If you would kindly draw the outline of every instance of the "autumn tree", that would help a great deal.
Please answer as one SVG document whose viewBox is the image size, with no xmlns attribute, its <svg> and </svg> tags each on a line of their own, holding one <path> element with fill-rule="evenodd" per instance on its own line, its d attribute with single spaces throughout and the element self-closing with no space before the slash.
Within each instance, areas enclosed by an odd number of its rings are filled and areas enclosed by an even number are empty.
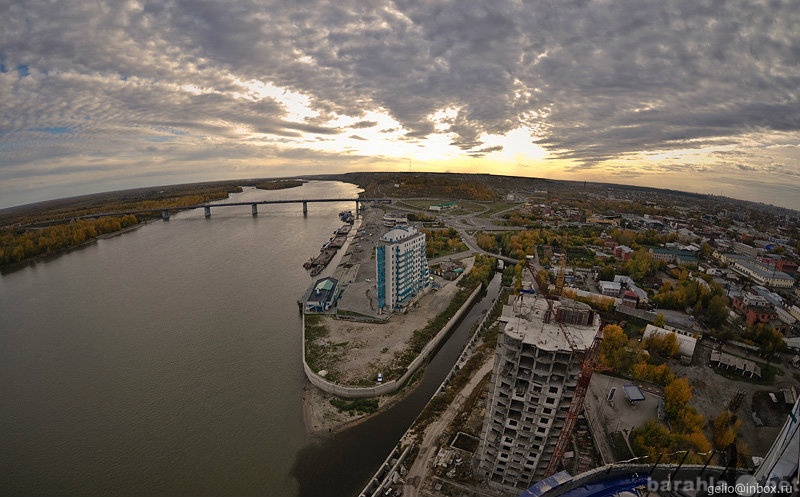
<svg viewBox="0 0 800 497">
<path fill-rule="evenodd" d="M 665 334 L 653 334 L 649 336 L 642 342 L 644 347 L 651 353 L 653 353 L 665 358 L 671 358 L 678 354 L 679 348 L 679 344 L 675 333 L 667 333 Z"/>
<path fill-rule="evenodd" d="M 768 324 L 759 323 L 754 326 L 748 327 L 742 335 L 746 342 L 752 343 L 760 348 L 762 352 L 768 355 L 774 355 L 783 351 L 786 347 L 786 343 L 783 334 Z"/>
<path fill-rule="evenodd" d="M 680 416 L 682 412 L 686 410 L 689 402 L 693 396 L 691 387 L 685 378 L 678 378 L 665 387 L 664 393 L 665 411 L 670 418 L 676 418 Z"/>
<path fill-rule="evenodd" d="M 738 430 L 741 425 L 741 420 L 736 417 L 731 411 L 726 409 L 721 412 L 718 416 L 713 419 L 712 424 L 712 440 L 714 448 L 718 450 L 723 450 L 735 441 Z"/>
<path fill-rule="evenodd" d="M 603 330 L 603 339 L 600 345 L 599 352 L 599 363 L 604 366 L 624 374 L 628 373 L 637 361 L 640 353 L 635 342 L 631 343 L 621 327 L 617 325 L 607 325 Z"/>
<path fill-rule="evenodd" d="M 702 430 L 705 420 L 689 403 L 693 395 L 691 387 L 685 378 L 677 378 L 664 388 L 664 403 L 665 411 L 673 426 L 678 432 L 689 433 Z"/>
</svg>

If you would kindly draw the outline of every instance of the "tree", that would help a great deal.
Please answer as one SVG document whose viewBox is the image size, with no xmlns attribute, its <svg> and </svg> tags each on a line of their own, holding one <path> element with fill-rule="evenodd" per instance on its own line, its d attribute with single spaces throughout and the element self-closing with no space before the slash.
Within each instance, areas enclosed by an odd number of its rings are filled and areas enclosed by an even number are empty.
<svg viewBox="0 0 800 497">
<path fill-rule="evenodd" d="M 632 257 L 623 265 L 623 271 L 636 281 L 640 281 L 646 276 L 654 275 L 660 264 L 660 262 L 652 258 L 647 250 L 643 248 L 634 253 Z"/>
<path fill-rule="evenodd" d="M 668 428 L 654 419 L 650 419 L 640 426 L 631 432 L 630 439 L 631 445 L 637 455 L 646 455 L 652 458 L 657 458 L 659 453 L 669 453 L 675 451 L 675 440 Z"/>
<path fill-rule="evenodd" d="M 664 327 L 666 323 L 665 317 L 664 315 L 659 313 L 660 314 L 657 314 L 653 322 L 654 326 L 660 327 Z"/>
<path fill-rule="evenodd" d="M 727 320 L 729 314 L 728 299 L 725 295 L 716 295 L 711 298 L 707 307 L 705 310 L 705 317 L 708 327 L 716 329 L 723 325 Z"/>
<path fill-rule="evenodd" d="M 675 431 L 682 433 L 689 433 L 701 431 L 705 423 L 705 418 L 696 412 L 696 410 L 688 404 L 692 397 L 692 389 L 688 382 L 685 378 L 677 378 L 664 388 L 664 404 L 665 410 Z"/>
<path fill-rule="evenodd" d="M 683 411 L 685 411 L 693 395 L 691 387 L 685 378 L 678 378 L 670 383 L 664 390 L 664 394 L 665 410 L 667 414 L 671 419 L 679 417 Z"/>
<path fill-rule="evenodd" d="M 601 281 L 614 281 L 615 271 L 613 265 L 605 265 L 598 273 L 598 279 Z"/>
<path fill-rule="evenodd" d="M 599 356 L 599 363 L 621 373 L 626 373 L 630 371 L 633 366 L 638 360 L 640 352 L 635 345 L 630 343 L 622 328 L 617 325 L 607 325 L 603 330 L 603 339 L 600 345 Z"/>
<path fill-rule="evenodd" d="M 712 422 L 712 440 L 714 448 L 718 450 L 723 450 L 735 441 L 738 430 L 741 425 L 741 420 L 736 417 L 732 412 L 726 409 L 721 412 Z"/>
<path fill-rule="evenodd" d="M 768 355 L 773 355 L 783 351 L 786 347 L 786 343 L 781 332 L 777 330 L 770 325 L 762 323 L 756 325 L 748 328 L 743 335 L 746 340 L 758 346 L 762 352 Z"/>
<path fill-rule="evenodd" d="M 675 333 L 669 333 L 665 334 L 654 334 L 649 336 L 644 342 L 645 348 L 650 352 L 666 358 L 674 357 L 678 352 L 679 348 L 679 344 Z"/>
</svg>

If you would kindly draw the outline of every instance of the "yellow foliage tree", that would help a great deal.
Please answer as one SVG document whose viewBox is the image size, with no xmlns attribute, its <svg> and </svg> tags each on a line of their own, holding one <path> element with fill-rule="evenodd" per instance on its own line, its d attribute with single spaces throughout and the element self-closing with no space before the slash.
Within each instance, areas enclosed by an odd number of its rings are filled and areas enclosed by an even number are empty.
<svg viewBox="0 0 800 497">
<path fill-rule="evenodd" d="M 723 450 L 735 441 L 736 435 L 741 424 L 741 420 L 736 418 L 731 411 L 725 409 L 718 416 L 713 419 L 712 424 L 712 441 L 715 449 Z"/>
</svg>

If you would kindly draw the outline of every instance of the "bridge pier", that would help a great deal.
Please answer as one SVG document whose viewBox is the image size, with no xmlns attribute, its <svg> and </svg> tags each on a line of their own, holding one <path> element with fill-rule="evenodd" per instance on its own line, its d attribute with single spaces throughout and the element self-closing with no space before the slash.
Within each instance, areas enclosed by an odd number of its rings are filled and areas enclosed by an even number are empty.
<svg viewBox="0 0 800 497">
<path fill-rule="evenodd" d="M 205 218 L 210 218 L 211 216 L 211 207 L 209 206 L 205 206 L 204 208 L 204 212 Z"/>
<path fill-rule="evenodd" d="M 252 205 L 251 203 L 251 210 L 252 216 L 256 217 L 258 214 L 257 204 L 253 203 Z"/>
<path fill-rule="evenodd" d="M 307 217 L 308 211 L 308 205 L 307 201 L 304 201 L 302 202 L 303 206 L 303 213 L 304 217 Z"/>
<path fill-rule="evenodd" d="M 164 209 L 163 208 L 161 218 L 162 216 L 162 220 L 169 220 L 170 216 L 170 213 L 168 209 Z"/>
</svg>

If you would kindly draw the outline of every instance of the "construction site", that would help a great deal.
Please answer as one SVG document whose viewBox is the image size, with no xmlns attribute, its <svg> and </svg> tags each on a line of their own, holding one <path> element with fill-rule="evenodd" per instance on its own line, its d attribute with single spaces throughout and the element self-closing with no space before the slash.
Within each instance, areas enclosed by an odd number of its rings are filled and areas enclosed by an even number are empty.
<svg viewBox="0 0 800 497">
<path fill-rule="evenodd" d="M 570 477 L 605 465 L 648 460 L 632 448 L 629 437 L 633 431 L 649 422 L 665 423 L 664 388 L 653 383 L 599 373 L 607 370 L 598 365 L 597 355 L 602 338 L 602 321 L 590 306 L 561 297 L 565 271 L 560 271 L 554 286 L 541 292 L 534 265 L 527 265 L 520 295 L 510 295 L 497 321 L 487 324 L 497 331 L 496 345 L 471 371 L 472 376 L 443 386 L 441 396 L 451 403 L 438 419 L 425 423 L 415 441 L 416 459 L 396 477 L 403 495 L 456 495 L 493 496 L 518 495 L 538 482 Z M 695 394 L 691 406 L 709 422 L 705 429 L 710 432 L 711 420 L 722 411 L 730 412 L 741 427 L 736 436 L 738 452 L 734 460 L 717 450 L 692 455 L 703 459 L 706 465 L 737 465 L 755 469 L 769 449 L 797 396 L 789 374 L 769 386 L 757 383 L 751 367 L 730 378 L 717 373 L 721 362 L 713 344 L 699 342 L 688 361 L 670 361 L 676 376 L 687 379 Z M 673 461 L 674 454 L 667 454 L 663 462 Z M 469 350 L 460 364 L 468 362 Z M 684 461 L 689 452 L 679 453 Z"/>
</svg>

